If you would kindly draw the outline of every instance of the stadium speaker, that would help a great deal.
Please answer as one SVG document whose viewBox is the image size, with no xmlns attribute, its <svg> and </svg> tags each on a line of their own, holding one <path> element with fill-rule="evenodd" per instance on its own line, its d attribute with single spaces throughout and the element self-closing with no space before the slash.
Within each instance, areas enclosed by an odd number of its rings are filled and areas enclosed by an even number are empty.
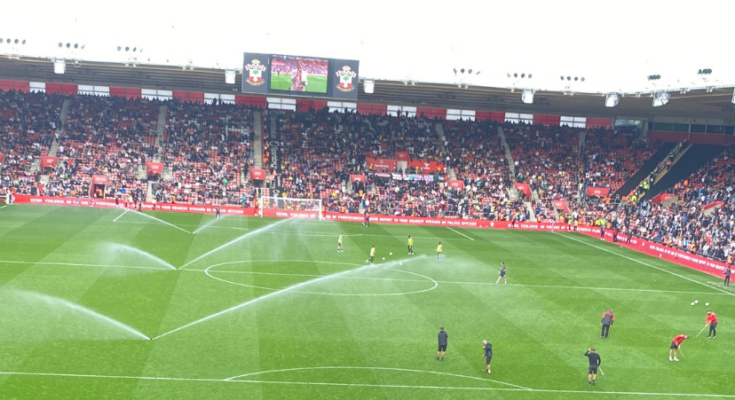
<svg viewBox="0 0 735 400">
<path fill-rule="evenodd" d="M 522 102 L 526 104 L 533 104 L 534 100 L 534 91 L 529 89 L 524 89 L 522 93 Z"/>
<path fill-rule="evenodd" d="M 66 70 L 66 66 L 65 61 L 64 59 L 54 59 L 54 73 L 57 74 L 64 74 Z"/>
<path fill-rule="evenodd" d="M 670 99 L 670 93 L 666 92 L 655 92 L 654 95 L 652 103 L 653 108 L 654 107 L 659 107 L 664 105 L 668 103 Z"/>
<path fill-rule="evenodd" d="M 363 84 L 363 88 L 365 93 L 370 94 L 374 93 L 375 82 L 374 79 L 365 79 Z"/>
<path fill-rule="evenodd" d="M 605 102 L 605 106 L 611 108 L 617 106 L 619 103 L 620 96 L 616 93 L 608 93 L 610 94 L 606 94 Z"/>
<path fill-rule="evenodd" d="M 235 84 L 236 82 L 236 71 L 234 70 L 225 70 L 225 80 L 226 84 Z"/>
</svg>

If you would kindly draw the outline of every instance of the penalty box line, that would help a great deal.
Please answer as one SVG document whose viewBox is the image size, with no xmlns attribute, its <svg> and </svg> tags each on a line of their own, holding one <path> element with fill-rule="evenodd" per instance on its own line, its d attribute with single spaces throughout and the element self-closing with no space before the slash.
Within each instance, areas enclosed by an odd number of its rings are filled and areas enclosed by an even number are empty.
<svg viewBox="0 0 735 400">
<path fill-rule="evenodd" d="M 106 379 L 160 381 L 195 382 L 234 384 L 260 384 L 306 386 L 383 388 L 388 389 L 416 389 L 462 391 L 491 391 L 551 393 L 593 395 L 647 396 L 691 397 L 696 398 L 735 398 L 733 394 L 689 393 L 671 393 L 639 392 L 566 390 L 548 389 L 475 387 L 441 386 L 409 385 L 376 384 L 360 383 L 304 382 L 278 381 L 222 379 L 164 377 L 95 375 L 89 374 L 44 373 L 22 372 L 0 371 L 0 375 L 11 376 L 22 376 L 68 378 Z"/>
</svg>

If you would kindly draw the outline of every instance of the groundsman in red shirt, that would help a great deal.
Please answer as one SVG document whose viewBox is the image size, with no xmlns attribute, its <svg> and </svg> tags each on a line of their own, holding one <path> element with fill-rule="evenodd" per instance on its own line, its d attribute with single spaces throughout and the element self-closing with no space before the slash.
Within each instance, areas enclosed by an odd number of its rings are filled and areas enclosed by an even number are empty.
<svg viewBox="0 0 735 400">
<path fill-rule="evenodd" d="M 710 310 L 708 310 L 708 311 L 705 323 L 705 327 L 709 326 L 708 338 L 710 338 L 714 339 L 716 336 L 716 329 L 718 322 L 717 315 Z"/>
<path fill-rule="evenodd" d="M 677 351 L 681 348 L 681 344 L 684 340 L 689 338 L 689 336 L 687 335 L 681 334 L 672 339 L 672 342 L 670 348 L 670 355 L 669 360 L 672 361 L 679 361 L 677 358 Z M 673 360 L 672 357 L 672 352 L 673 354 Z"/>
</svg>

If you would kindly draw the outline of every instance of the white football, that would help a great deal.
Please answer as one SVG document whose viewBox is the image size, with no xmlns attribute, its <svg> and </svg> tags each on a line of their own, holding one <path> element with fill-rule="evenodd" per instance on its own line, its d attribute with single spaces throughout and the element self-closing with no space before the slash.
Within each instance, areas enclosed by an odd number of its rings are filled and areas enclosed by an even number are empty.
<svg viewBox="0 0 735 400">
<path fill-rule="evenodd" d="M 392 256 L 392 252 L 391 252 L 388 254 Z"/>
<path fill-rule="evenodd" d="M 698 304 L 698 300 L 695 300 L 694 303 L 697 304 Z"/>
<path fill-rule="evenodd" d="M 709 306 L 709 303 L 706 303 L 706 306 Z"/>
<path fill-rule="evenodd" d="M 693 302 L 690 304 L 693 306 L 696 304 Z"/>
<path fill-rule="evenodd" d="M 402 265 L 402 262 L 399 262 L 399 265 Z"/>
<path fill-rule="evenodd" d="M 383 257 L 382 260 L 385 260 L 385 257 Z"/>
</svg>

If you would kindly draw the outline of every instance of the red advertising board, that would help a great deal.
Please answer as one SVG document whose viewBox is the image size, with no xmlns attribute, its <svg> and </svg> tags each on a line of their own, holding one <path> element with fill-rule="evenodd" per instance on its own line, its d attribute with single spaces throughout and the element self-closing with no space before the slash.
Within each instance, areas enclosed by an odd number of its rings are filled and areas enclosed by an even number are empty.
<svg viewBox="0 0 735 400">
<path fill-rule="evenodd" d="M 42 156 L 41 158 L 40 167 L 42 168 L 51 167 L 55 167 L 57 164 L 57 157 L 46 156 Z"/>
<path fill-rule="evenodd" d="M 250 171 L 250 179 L 253 180 L 261 180 L 259 181 L 265 180 L 266 176 L 265 170 L 263 169 L 255 168 L 251 168 Z"/>
<path fill-rule="evenodd" d="M 162 163 L 156 162 L 151 162 L 147 163 L 147 173 L 150 175 L 160 175 L 162 172 Z"/>
<path fill-rule="evenodd" d="M 92 180 L 92 184 L 95 185 L 106 185 L 108 181 L 108 177 L 105 175 L 93 175 Z"/>
<path fill-rule="evenodd" d="M 606 197 L 608 194 L 610 189 L 609 188 L 599 187 L 587 187 L 587 195 L 589 196 Z"/>
<path fill-rule="evenodd" d="M 366 182 L 366 178 L 365 175 L 355 174 L 351 174 L 350 177 L 350 182 L 352 182 L 359 181 L 364 183 Z"/>
<path fill-rule="evenodd" d="M 114 199 L 98 199 L 80 198 L 78 204 L 76 198 L 70 197 L 48 197 L 24 195 L 15 195 L 16 203 L 40 204 L 45 205 L 78 206 L 76 205 L 109 208 L 119 208 Z M 201 205 L 181 204 L 157 203 L 155 207 L 155 211 L 178 212 L 201 213 L 210 213 L 214 214 L 216 209 L 216 205 Z M 254 216 L 254 209 L 229 206 L 221 206 L 221 213 L 229 215 Z M 152 203 L 143 203 L 141 209 L 151 211 L 154 207 Z"/>
<path fill-rule="evenodd" d="M 396 157 L 398 161 L 410 161 L 408 152 L 396 152 Z"/>
<path fill-rule="evenodd" d="M 453 189 L 463 189 L 464 187 L 464 182 L 461 180 L 448 180 L 448 186 Z"/>
</svg>

